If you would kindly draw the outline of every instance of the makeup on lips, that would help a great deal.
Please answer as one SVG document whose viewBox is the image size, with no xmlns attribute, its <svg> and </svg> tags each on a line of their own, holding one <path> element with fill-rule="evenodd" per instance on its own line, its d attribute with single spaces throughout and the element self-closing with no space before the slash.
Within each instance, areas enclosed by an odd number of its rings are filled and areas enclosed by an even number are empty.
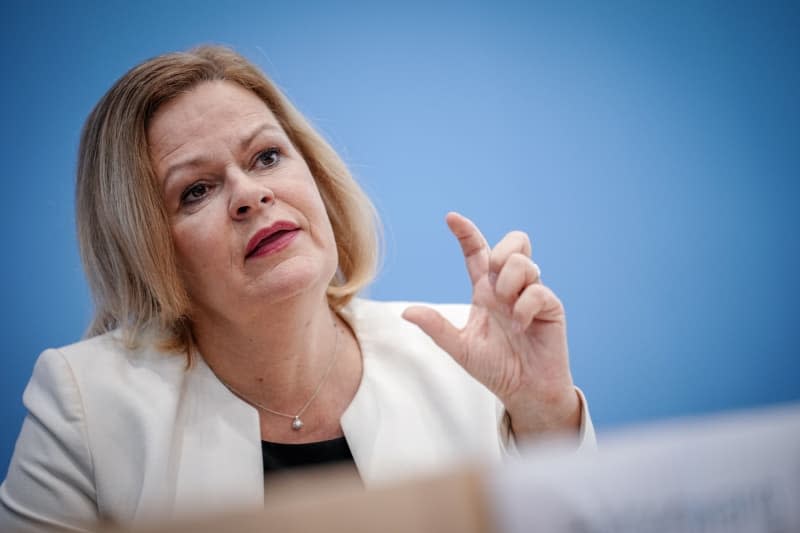
<svg viewBox="0 0 800 533">
<path fill-rule="evenodd" d="M 286 221 L 278 221 L 270 226 L 259 231 L 249 240 L 246 250 L 245 256 L 245 260 L 270 254 L 278 251 L 286 247 L 292 242 L 299 232 L 299 228 L 296 224 Z"/>
</svg>

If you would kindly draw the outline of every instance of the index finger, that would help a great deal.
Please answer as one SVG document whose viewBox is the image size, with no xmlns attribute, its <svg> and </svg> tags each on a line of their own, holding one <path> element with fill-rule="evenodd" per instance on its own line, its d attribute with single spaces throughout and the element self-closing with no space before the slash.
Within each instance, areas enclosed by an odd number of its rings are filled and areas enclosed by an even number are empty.
<svg viewBox="0 0 800 533">
<path fill-rule="evenodd" d="M 462 250 L 465 260 L 466 267 L 473 285 L 474 286 L 482 276 L 488 272 L 489 264 L 489 247 L 485 238 L 476 225 L 469 219 L 455 212 L 449 212 L 446 217 L 446 221 L 451 231 L 458 240 Z"/>
</svg>

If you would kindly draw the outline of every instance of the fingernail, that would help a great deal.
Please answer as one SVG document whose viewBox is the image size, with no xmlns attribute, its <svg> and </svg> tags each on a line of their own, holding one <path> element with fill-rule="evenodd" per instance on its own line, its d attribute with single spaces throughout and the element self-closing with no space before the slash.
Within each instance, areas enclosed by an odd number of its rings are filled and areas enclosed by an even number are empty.
<svg viewBox="0 0 800 533">
<path fill-rule="evenodd" d="M 497 277 L 497 273 L 491 272 L 488 275 L 488 279 L 491 285 L 494 286 L 496 285 Z"/>
</svg>

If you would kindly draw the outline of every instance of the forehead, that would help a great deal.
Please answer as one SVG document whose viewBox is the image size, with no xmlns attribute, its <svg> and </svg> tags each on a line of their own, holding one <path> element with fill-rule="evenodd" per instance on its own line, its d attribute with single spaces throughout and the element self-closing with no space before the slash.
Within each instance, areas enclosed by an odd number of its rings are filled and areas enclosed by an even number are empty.
<svg viewBox="0 0 800 533">
<path fill-rule="evenodd" d="M 159 161 L 181 148 L 213 139 L 234 141 L 250 127 L 254 125 L 271 125 L 280 128 L 277 119 L 264 102 L 253 92 L 233 82 L 225 81 L 212 81 L 203 83 L 163 104 L 156 112 L 150 122 L 147 132 L 148 145 L 153 162 L 158 165 Z"/>
</svg>

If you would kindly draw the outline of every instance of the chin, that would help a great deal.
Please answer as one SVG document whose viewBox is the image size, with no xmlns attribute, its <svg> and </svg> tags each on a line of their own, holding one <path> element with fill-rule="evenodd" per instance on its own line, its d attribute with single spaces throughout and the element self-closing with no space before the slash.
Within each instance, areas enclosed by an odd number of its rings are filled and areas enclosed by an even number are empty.
<svg viewBox="0 0 800 533">
<path fill-rule="evenodd" d="M 308 257 L 294 257 L 278 264 L 262 277 L 258 287 L 265 292 L 269 300 L 275 302 L 282 301 L 315 291 L 324 294 L 330 281 L 335 273 L 336 265 L 327 265 Z"/>
</svg>

